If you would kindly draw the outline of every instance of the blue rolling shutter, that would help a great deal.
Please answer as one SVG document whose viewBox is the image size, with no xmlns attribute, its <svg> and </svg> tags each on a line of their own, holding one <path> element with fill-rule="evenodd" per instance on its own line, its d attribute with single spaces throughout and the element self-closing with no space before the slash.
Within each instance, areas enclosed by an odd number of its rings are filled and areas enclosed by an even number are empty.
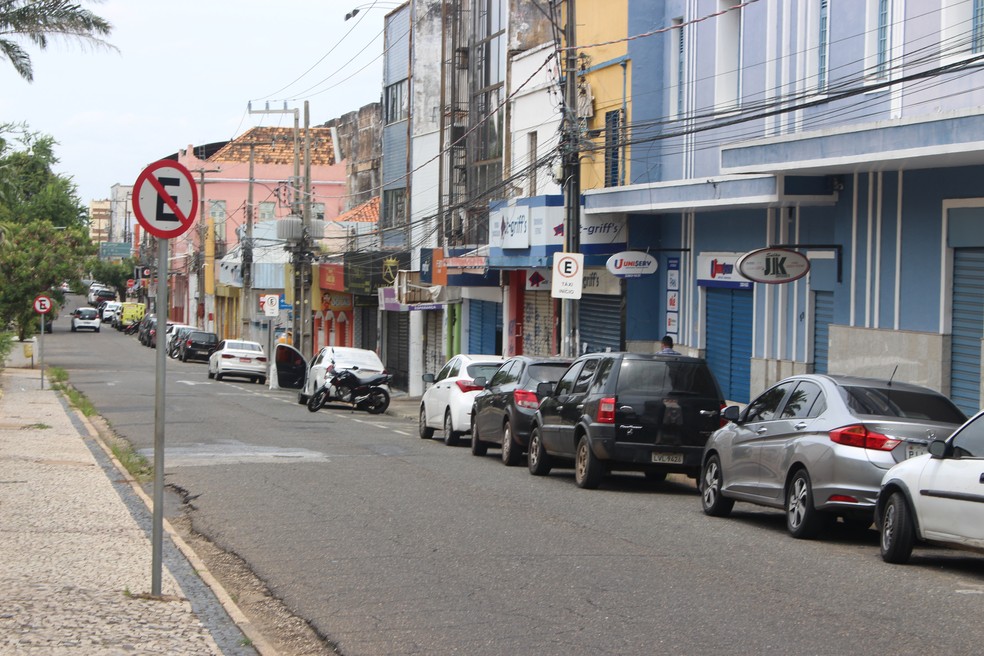
<svg viewBox="0 0 984 656">
<path fill-rule="evenodd" d="M 813 345 L 814 357 L 814 373 L 824 374 L 828 372 L 829 335 L 829 327 L 834 318 L 834 305 L 833 292 L 825 291 L 817 291 L 814 295 L 814 341 Z"/>
<path fill-rule="evenodd" d="M 579 353 L 611 351 L 619 351 L 624 350 L 622 300 L 621 296 L 605 295 L 590 295 L 586 294 L 580 299 L 578 313 L 580 340 Z"/>
<path fill-rule="evenodd" d="M 747 291 L 722 288 L 706 288 L 706 359 L 721 388 L 726 399 L 739 402 L 749 402 L 749 390 L 753 304 L 752 294 Z"/>
<path fill-rule="evenodd" d="M 502 304 L 488 301 L 469 300 L 469 318 L 468 353 L 476 354 L 497 355 L 502 353 Z"/>
<path fill-rule="evenodd" d="M 984 336 L 984 249 L 954 249 L 951 361 L 951 398 L 958 407 L 969 416 L 980 410 L 981 346 L 981 341 Z"/>
</svg>

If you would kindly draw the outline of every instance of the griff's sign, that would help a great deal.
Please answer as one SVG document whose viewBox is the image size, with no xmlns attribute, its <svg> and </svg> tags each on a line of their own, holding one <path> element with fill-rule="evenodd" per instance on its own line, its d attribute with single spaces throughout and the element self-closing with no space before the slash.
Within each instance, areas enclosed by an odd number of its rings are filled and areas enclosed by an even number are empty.
<svg viewBox="0 0 984 656">
<path fill-rule="evenodd" d="M 791 282 L 800 279 L 810 271 L 810 263 L 806 256 L 796 251 L 780 248 L 767 248 L 757 250 L 744 254 L 738 261 L 736 265 L 742 276 L 755 282 L 770 284 L 779 284 Z"/>
</svg>

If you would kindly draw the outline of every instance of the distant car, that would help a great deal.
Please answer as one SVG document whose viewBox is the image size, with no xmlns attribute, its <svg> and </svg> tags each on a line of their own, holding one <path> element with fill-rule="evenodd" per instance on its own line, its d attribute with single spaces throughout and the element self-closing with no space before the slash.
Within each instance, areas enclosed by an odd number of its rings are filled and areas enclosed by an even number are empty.
<svg viewBox="0 0 984 656">
<path fill-rule="evenodd" d="M 100 318 L 103 323 L 107 323 L 112 325 L 117 312 L 119 311 L 122 305 L 119 301 L 106 301 L 102 306 L 100 312 Z"/>
<path fill-rule="evenodd" d="M 321 348 L 317 355 L 312 359 L 304 377 L 304 382 L 298 394 L 298 403 L 306 404 L 311 395 L 321 387 L 330 373 L 338 369 L 349 369 L 355 371 L 361 376 L 385 372 L 385 367 L 377 354 L 373 351 L 365 349 L 350 347 L 326 346 Z M 277 350 L 286 355 L 294 349 L 283 348 Z M 389 393 L 389 387 L 383 386 Z"/>
<path fill-rule="evenodd" d="M 681 473 L 696 478 L 699 472 L 703 447 L 711 433 L 720 426 L 720 415 L 724 402 L 720 389 L 704 359 L 674 355 L 608 352 L 581 355 L 555 384 L 542 383 L 537 390 L 541 400 L 531 428 L 528 463 L 530 474 L 545 476 L 556 466 L 573 465 L 576 486 L 587 489 L 598 487 L 607 471 L 641 471 L 649 482 L 659 483 L 670 473 Z"/>
<path fill-rule="evenodd" d="M 888 563 L 907 563 L 916 541 L 984 552 L 984 416 L 984 412 L 979 412 L 946 440 L 935 440 L 929 444 L 928 454 L 912 458 L 896 465 L 885 474 L 876 507 L 876 518 L 880 531 L 881 556 Z"/>
<path fill-rule="evenodd" d="M 69 282 L 65 281 L 66 282 L 62 282 L 59 286 L 59 289 L 64 293 L 71 293 L 71 287 Z"/>
<path fill-rule="evenodd" d="M 542 382 L 557 382 L 571 363 L 572 359 L 554 358 L 540 358 L 521 355 L 511 358 L 501 365 L 482 390 L 475 396 L 471 420 L 471 448 L 473 455 L 484 455 L 489 445 L 501 445 L 501 459 L 508 467 L 518 464 L 528 445 L 531 424 L 539 404 L 539 398 L 536 393 L 537 386 Z M 484 379 L 477 378 L 474 385 L 484 384 Z"/>
<path fill-rule="evenodd" d="M 429 372 L 422 376 L 424 383 L 433 383 L 423 394 L 419 411 L 418 430 L 421 439 L 431 439 L 436 429 L 443 430 L 444 442 L 449 445 L 455 445 L 462 435 L 471 432 L 471 412 L 475 397 L 484 386 L 473 383 L 476 378 L 490 379 L 503 363 L 504 357 L 496 355 L 459 354 L 451 358 L 436 376 Z"/>
<path fill-rule="evenodd" d="M 726 516 L 738 500 L 785 510 L 789 534 L 797 538 L 812 538 L 838 517 L 847 525 L 864 530 L 871 525 L 883 476 L 895 464 L 924 453 L 935 438 L 949 436 L 966 418 L 948 398 L 930 389 L 894 381 L 832 375 L 804 374 L 784 379 L 754 399 L 743 411 L 731 405 L 723 415 L 730 422 L 707 441 L 699 483 L 703 511 L 710 516 Z"/>
<path fill-rule="evenodd" d="M 190 332 L 198 329 L 194 326 L 183 324 L 169 324 L 167 330 L 165 344 L 166 342 L 167 355 L 172 358 L 176 358 L 180 339 L 186 336 Z"/>
<path fill-rule="evenodd" d="M 216 347 L 219 341 L 218 336 L 214 333 L 199 330 L 195 330 L 188 333 L 179 346 L 179 360 L 186 362 L 191 359 L 203 360 L 207 360 Z"/>
<path fill-rule="evenodd" d="M 251 340 L 221 340 L 209 357 L 208 364 L 208 378 L 218 380 L 228 376 L 246 377 L 253 381 L 263 384 L 266 380 L 268 360 L 260 344 Z"/>
<path fill-rule="evenodd" d="M 94 306 L 98 306 L 102 301 L 117 301 L 116 291 L 108 288 L 103 288 L 101 289 L 97 289 L 91 293 L 92 301 L 89 303 Z"/>
<path fill-rule="evenodd" d="M 72 315 L 71 320 L 71 332 L 76 332 L 80 330 L 91 330 L 95 332 L 100 332 L 101 323 L 96 309 L 89 307 L 78 308 Z"/>
<path fill-rule="evenodd" d="M 140 321 L 137 331 L 137 336 L 138 342 L 146 346 L 150 346 L 151 331 L 156 331 L 156 327 L 157 319 L 155 314 L 146 314 Z"/>
</svg>

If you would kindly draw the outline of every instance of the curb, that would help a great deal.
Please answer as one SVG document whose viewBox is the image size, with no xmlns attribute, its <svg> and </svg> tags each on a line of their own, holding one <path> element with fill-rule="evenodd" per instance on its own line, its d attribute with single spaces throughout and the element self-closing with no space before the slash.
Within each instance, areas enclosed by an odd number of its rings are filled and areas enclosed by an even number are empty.
<svg viewBox="0 0 984 656">
<path fill-rule="evenodd" d="M 251 646 L 262 656 L 279 656 L 279 652 L 274 648 L 244 614 L 218 580 L 214 577 L 200 558 L 188 544 L 181 538 L 168 521 L 163 519 L 163 528 L 175 545 L 188 561 L 191 567 L 214 594 L 231 619 L 251 642 Z M 140 485 L 117 459 L 106 441 L 106 436 L 102 430 L 78 409 L 67 402 L 68 407 L 72 410 L 87 429 L 124 480 L 142 501 L 149 512 L 153 514 L 153 502 Z M 213 643 L 216 653 L 222 653 L 217 645 Z"/>
</svg>

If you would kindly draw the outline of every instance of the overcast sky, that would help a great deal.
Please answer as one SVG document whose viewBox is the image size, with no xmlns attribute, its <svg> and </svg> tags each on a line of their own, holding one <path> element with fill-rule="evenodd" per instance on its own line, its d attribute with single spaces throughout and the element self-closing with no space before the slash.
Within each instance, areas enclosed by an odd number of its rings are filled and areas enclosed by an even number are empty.
<svg viewBox="0 0 984 656">
<path fill-rule="evenodd" d="M 44 52 L 27 42 L 20 42 L 33 58 L 34 82 L 23 81 L 6 60 L 0 60 L 0 122 L 26 122 L 31 130 L 52 135 L 57 142 L 58 171 L 74 178 L 82 202 L 109 197 L 112 184 L 132 184 L 145 166 L 186 146 L 232 139 L 254 126 L 293 126 L 293 114 L 251 115 L 246 108 L 251 100 L 253 110 L 264 109 L 268 100 L 272 109 L 299 108 L 303 123 L 303 102 L 308 99 L 312 124 L 319 124 L 379 99 L 382 84 L 383 18 L 398 3 L 367 0 L 171 0 L 156 3 L 143 0 L 113 0 L 83 4 L 114 25 L 109 40 L 119 52 L 63 41 L 51 42 Z M 359 14 L 346 22 L 345 14 L 361 6 Z"/>
</svg>

